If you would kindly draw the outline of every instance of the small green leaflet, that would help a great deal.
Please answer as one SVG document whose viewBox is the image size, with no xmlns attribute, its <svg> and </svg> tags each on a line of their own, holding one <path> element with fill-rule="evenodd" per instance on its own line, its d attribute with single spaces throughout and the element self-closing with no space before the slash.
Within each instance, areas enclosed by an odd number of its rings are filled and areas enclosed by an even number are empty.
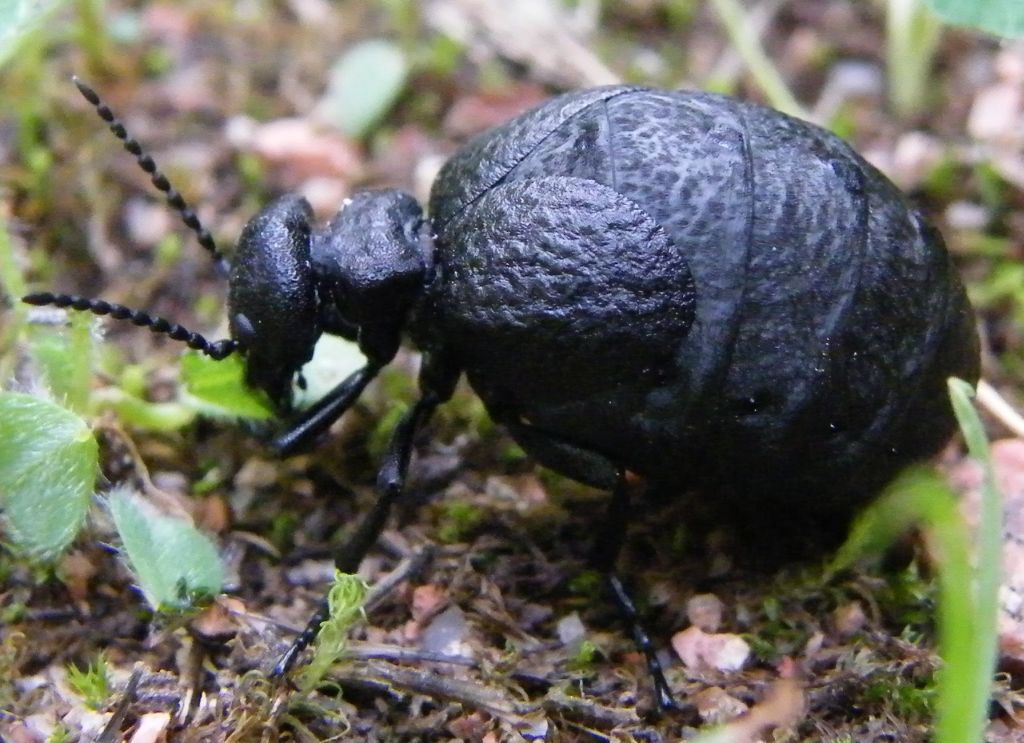
<svg viewBox="0 0 1024 743">
<path fill-rule="evenodd" d="M 294 390 L 295 395 L 294 400 L 295 406 L 300 409 L 307 407 L 320 399 L 352 373 L 367 363 L 366 357 L 361 353 L 357 344 L 336 336 L 324 334 L 317 342 L 312 359 L 303 367 L 302 372 L 307 384 L 305 390 L 299 389 Z"/>
<path fill-rule="evenodd" d="M 94 348 L 92 332 L 94 317 L 84 313 L 69 313 L 69 325 L 55 333 L 53 327 L 27 327 L 32 357 L 54 399 L 59 400 L 66 409 L 83 414 L 88 414 L 92 389 L 94 362 Z"/>
<path fill-rule="evenodd" d="M 91 499 L 97 475 L 98 446 L 88 425 L 78 416 L 50 401 L 27 394 L 0 392 L 0 504 L 3 510 L 3 524 L 7 539 L 21 552 L 37 559 L 52 559 L 71 543 L 83 524 Z"/>
<path fill-rule="evenodd" d="M 66 0 L 0 0 L 0 65 L 6 62 L 16 51 L 20 42 L 30 33 L 41 26 L 50 14 L 59 7 L 66 4 Z"/>
<path fill-rule="evenodd" d="M 351 137 L 362 137 L 392 106 L 405 85 L 408 66 L 402 51 L 392 42 L 380 38 L 359 43 L 346 52 L 332 67 L 327 90 L 316 109 L 322 118 Z"/>
<path fill-rule="evenodd" d="M 214 361 L 197 352 L 189 352 L 182 356 L 181 377 L 184 389 L 183 402 L 202 413 L 214 417 L 265 419 L 273 418 L 276 412 L 264 393 L 250 389 L 244 382 L 244 356 L 234 355 L 220 361 Z M 302 370 L 308 386 L 305 390 L 295 389 L 295 406 L 301 409 L 315 402 L 331 390 L 353 371 L 365 365 L 366 360 L 355 343 L 325 333 L 318 342 L 312 358 Z"/>
<path fill-rule="evenodd" d="M 175 611 L 190 608 L 197 599 L 216 595 L 221 589 L 224 579 L 223 568 L 213 543 L 187 520 L 167 515 L 127 488 L 117 488 L 109 494 L 108 506 L 123 545 L 124 551 L 146 599 L 153 608 L 160 611 Z"/>
<path fill-rule="evenodd" d="M 249 388 L 244 381 L 244 358 L 237 354 L 216 362 L 199 352 L 189 352 L 182 357 L 181 376 L 188 402 L 204 414 L 217 417 L 263 419 L 272 418 L 275 412 L 265 396 Z"/>
<path fill-rule="evenodd" d="M 1024 36 L 1024 1 L 1020 0 L 926 0 L 927 5 L 931 8 L 948 23 L 980 29 L 998 36 L 1016 38 Z"/>
</svg>

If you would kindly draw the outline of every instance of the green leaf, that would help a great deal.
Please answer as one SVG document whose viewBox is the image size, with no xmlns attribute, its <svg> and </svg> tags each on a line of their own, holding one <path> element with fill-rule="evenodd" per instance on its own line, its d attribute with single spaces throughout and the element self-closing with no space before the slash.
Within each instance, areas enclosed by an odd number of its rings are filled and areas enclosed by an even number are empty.
<svg viewBox="0 0 1024 743">
<path fill-rule="evenodd" d="M 21 552 L 38 559 L 52 559 L 71 543 L 83 524 L 90 502 L 97 474 L 98 446 L 89 427 L 81 418 L 52 402 L 26 394 L 0 392 L 0 504 L 3 510 L 3 523 L 9 539 Z"/>
<path fill-rule="evenodd" d="M 297 389 L 294 401 L 297 408 L 304 408 L 320 399 L 352 373 L 366 364 L 367 360 L 356 343 L 332 335 L 324 334 L 317 342 L 312 359 L 301 369 L 306 382 L 306 390 Z"/>
<path fill-rule="evenodd" d="M 328 87 L 317 108 L 320 116 L 349 136 L 362 137 L 391 107 L 404 87 L 407 78 L 408 66 L 403 52 L 390 41 L 378 39 L 361 42 L 353 47 L 337 61 L 331 69 Z"/>
<path fill-rule="evenodd" d="M 66 4 L 66 0 L 0 0 L 0 65 L 6 62 L 16 51 L 19 43 L 29 34 L 42 26 L 45 19 L 60 6 Z"/>
<path fill-rule="evenodd" d="M 927 4 L 948 23 L 980 29 L 998 36 L 1013 38 L 1024 36 L 1024 3 L 1019 0 L 926 0 Z"/>
<path fill-rule="evenodd" d="M 150 402 L 116 387 L 109 387 L 97 391 L 92 398 L 97 409 L 112 408 L 123 423 L 134 428 L 153 431 L 177 431 L 188 425 L 194 420 L 196 413 L 195 408 L 178 402 Z"/>
<path fill-rule="evenodd" d="M 274 416 L 273 406 L 264 394 L 250 388 L 244 381 L 244 358 L 236 354 L 217 362 L 198 352 L 189 352 L 182 357 L 182 380 L 186 393 L 186 400 L 201 413 L 216 417 L 266 419 Z"/>
<path fill-rule="evenodd" d="M 200 598 L 214 596 L 221 590 L 224 578 L 223 568 L 214 544 L 187 520 L 163 514 L 152 504 L 126 488 L 117 488 L 110 493 L 108 505 L 128 559 L 148 603 L 158 611 L 178 611 L 189 608 Z"/>
<path fill-rule="evenodd" d="M 94 318 L 86 313 L 70 312 L 68 316 L 68 326 L 56 330 L 50 326 L 29 327 L 28 337 L 32 356 L 54 398 L 64 406 L 77 413 L 85 414 L 89 411 L 90 397 L 93 379 L 93 366 L 94 350 L 92 332 Z"/>
</svg>

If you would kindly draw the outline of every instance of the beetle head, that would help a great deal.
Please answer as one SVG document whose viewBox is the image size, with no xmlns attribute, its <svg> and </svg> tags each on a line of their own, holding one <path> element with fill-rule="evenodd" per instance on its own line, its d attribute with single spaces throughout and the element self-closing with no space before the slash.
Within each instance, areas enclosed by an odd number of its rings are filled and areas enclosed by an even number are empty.
<svg viewBox="0 0 1024 743">
<path fill-rule="evenodd" d="M 392 189 L 355 195 L 323 231 L 313 231 L 310 203 L 295 194 L 281 197 L 259 212 L 243 229 L 230 269 L 211 236 L 188 205 L 95 91 L 76 78 L 75 84 L 192 232 L 223 273 L 229 273 L 229 320 L 232 338 L 212 341 L 171 321 L 100 299 L 42 292 L 24 297 L 29 304 L 59 306 L 127 320 L 173 338 L 218 360 L 240 350 L 246 355 L 246 383 L 266 392 L 282 413 L 290 408 L 292 379 L 308 361 L 322 330 L 358 340 L 362 350 L 375 366 L 389 362 L 397 350 L 400 333 L 412 304 L 421 290 L 432 264 L 429 228 L 414 197 Z"/>
<path fill-rule="evenodd" d="M 312 238 L 312 256 L 323 305 L 329 310 L 324 313 L 325 329 L 350 338 L 357 337 L 363 352 L 370 358 L 381 363 L 389 361 L 397 349 L 401 332 L 410 308 L 422 289 L 433 262 L 430 230 L 419 205 L 412 196 L 400 191 L 390 189 L 356 193 L 329 224 Z"/>
<path fill-rule="evenodd" d="M 170 337 L 219 361 L 238 350 L 246 353 L 246 383 L 265 391 L 283 413 L 290 408 L 292 378 L 311 356 L 320 332 L 316 279 L 310 257 L 312 213 L 308 202 L 297 196 L 284 196 L 263 209 L 244 227 L 230 271 L 229 303 L 232 338 L 212 341 L 174 322 L 104 300 L 44 292 L 27 295 L 23 300 L 33 305 L 53 305 L 129 321 Z M 148 155 L 94 90 L 74 77 L 74 83 L 145 172 L 213 259 L 221 274 L 229 273 L 228 264 L 197 216 Z"/>
<path fill-rule="evenodd" d="M 279 409 L 286 410 L 290 407 L 292 378 L 312 356 L 314 346 L 320 334 L 316 282 L 310 256 L 312 212 L 307 200 L 295 195 L 286 195 L 272 202 L 247 223 L 238 242 L 229 277 L 229 320 L 232 338 L 246 350 L 246 381 L 250 386 L 264 390 Z"/>
</svg>

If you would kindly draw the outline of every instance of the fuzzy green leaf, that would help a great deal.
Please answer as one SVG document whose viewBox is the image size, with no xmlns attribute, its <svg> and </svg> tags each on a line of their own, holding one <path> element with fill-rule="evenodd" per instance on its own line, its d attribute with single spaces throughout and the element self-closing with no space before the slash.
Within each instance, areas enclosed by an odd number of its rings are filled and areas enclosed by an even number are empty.
<svg viewBox="0 0 1024 743">
<path fill-rule="evenodd" d="M 363 136 L 392 106 L 405 85 L 408 67 L 404 54 L 393 42 L 379 39 L 359 43 L 346 52 L 332 67 L 327 90 L 318 107 L 319 115 L 348 135 L 354 137 Z"/>
<path fill-rule="evenodd" d="M 320 399 L 352 373 L 366 365 L 367 361 L 356 343 L 332 335 L 324 334 L 317 342 L 312 359 L 301 369 L 306 382 L 306 390 L 295 389 L 294 402 L 297 408 L 307 407 Z"/>
<path fill-rule="evenodd" d="M 108 505 L 128 559 L 146 599 L 154 609 L 177 611 L 189 608 L 197 599 L 216 595 L 224 584 L 223 568 L 216 549 L 211 541 L 188 521 L 162 513 L 153 505 L 127 489 L 119 488 L 110 493 Z"/>
<path fill-rule="evenodd" d="M 1024 37 L 1024 3 L 1019 0 L 926 0 L 928 5 L 948 23 L 980 29 L 995 35 L 1010 38 Z"/>
<path fill-rule="evenodd" d="M 0 64 L 6 62 L 16 51 L 20 42 L 33 31 L 41 27 L 46 18 L 56 9 L 66 4 L 66 0 L 0 0 Z"/>
<path fill-rule="evenodd" d="M 92 388 L 94 349 L 92 330 L 95 318 L 86 313 L 70 312 L 68 316 L 68 326 L 57 329 L 50 327 L 29 327 L 28 337 L 32 357 L 54 399 L 59 400 L 63 406 L 76 413 L 87 414 L 90 410 L 90 397 Z"/>
<path fill-rule="evenodd" d="M 244 358 L 236 354 L 217 362 L 198 352 L 190 352 L 182 357 L 182 380 L 187 396 L 186 400 L 202 413 L 215 417 L 265 419 L 273 417 L 274 411 L 270 401 L 263 394 L 251 389 L 244 381 Z"/>
<path fill-rule="evenodd" d="M 5 392 L 0 394 L 0 504 L 3 510 L 3 522 L 8 539 L 22 552 L 37 559 L 52 559 L 71 543 L 81 527 L 89 507 L 97 473 L 98 446 L 88 425 L 78 416 L 48 400 L 25 394 Z"/>
</svg>

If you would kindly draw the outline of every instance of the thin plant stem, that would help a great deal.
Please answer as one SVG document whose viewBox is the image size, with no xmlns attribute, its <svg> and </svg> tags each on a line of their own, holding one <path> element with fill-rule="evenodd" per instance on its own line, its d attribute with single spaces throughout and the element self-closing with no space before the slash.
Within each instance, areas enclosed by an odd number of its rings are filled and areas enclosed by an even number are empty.
<svg viewBox="0 0 1024 743">
<path fill-rule="evenodd" d="M 917 0 L 887 0 L 886 27 L 886 64 L 890 102 L 896 114 L 903 119 L 922 109 L 928 95 L 930 72 L 941 34 L 941 21 Z"/>
<path fill-rule="evenodd" d="M 746 11 L 738 0 L 711 0 L 713 5 L 733 45 L 772 106 L 783 112 L 809 121 L 812 117 L 797 100 L 789 89 L 778 70 L 767 56 L 754 34 L 752 24 L 748 22 Z"/>
</svg>

